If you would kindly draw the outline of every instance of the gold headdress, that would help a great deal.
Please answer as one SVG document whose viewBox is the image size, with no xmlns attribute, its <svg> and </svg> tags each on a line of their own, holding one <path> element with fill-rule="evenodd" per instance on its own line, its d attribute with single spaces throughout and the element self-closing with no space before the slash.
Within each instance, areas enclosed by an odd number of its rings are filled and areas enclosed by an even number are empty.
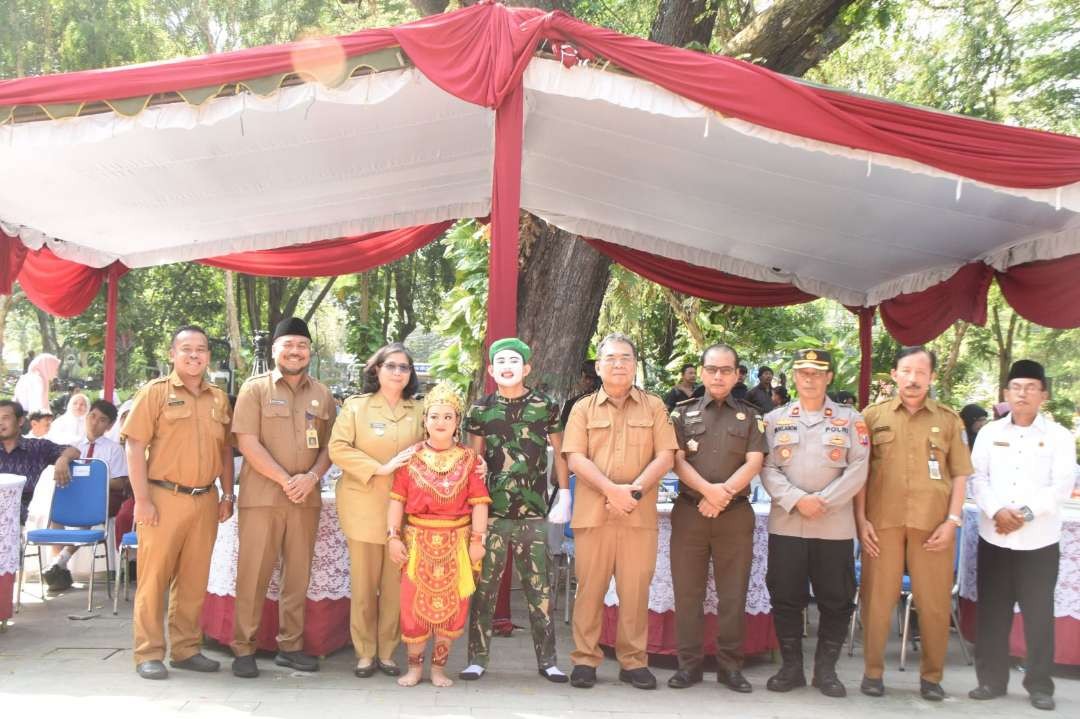
<svg viewBox="0 0 1080 719">
<path fill-rule="evenodd" d="M 430 408 L 435 405 L 448 405 L 454 408 L 459 417 L 464 415 L 464 405 L 460 396 L 451 384 L 445 382 L 441 382 L 434 387 L 424 398 L 423 405 L 423 410 L 426 414 Z"/>
</svg>

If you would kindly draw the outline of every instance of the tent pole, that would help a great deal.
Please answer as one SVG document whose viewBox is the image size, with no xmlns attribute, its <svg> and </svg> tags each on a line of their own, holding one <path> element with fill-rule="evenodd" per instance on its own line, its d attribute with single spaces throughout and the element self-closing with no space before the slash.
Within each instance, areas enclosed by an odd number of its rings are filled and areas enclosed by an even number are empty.
<svg viewBox="0 0 1080 719">
<path fill-rule="evenodd" d="M 860 408 L 864 408 L 869 404 L 869 400 L 872 366 L 872 330 L 874 317 L 876 310 L 875 306 L 867 308 L 860 308 L 858 313 L 860 356 L 860 367 L 858 385 L 859 404 Z"/>
<path fill-rule="evenodd" d="M 116 376 L 116 349 L 118 286 L 121 274 L 121 268 L 119 262 L 114 262 L 108 269 L 106 330 L 104 356 L 103 399 L 112 402 Z"/>
<path fill-rule="evenodd" d="M 520 80 L 496 110 L 492 200 L 490 229 L 491 237 L 489 264 L 489 288 L 485 350 L 496 339 L 516 335 L 521 174 L 523 133 L 524 93 L 523 85 Z M 485 382 L 486 392 L 494 391 L 494 382 L 488 375 Z"/>
</svg>

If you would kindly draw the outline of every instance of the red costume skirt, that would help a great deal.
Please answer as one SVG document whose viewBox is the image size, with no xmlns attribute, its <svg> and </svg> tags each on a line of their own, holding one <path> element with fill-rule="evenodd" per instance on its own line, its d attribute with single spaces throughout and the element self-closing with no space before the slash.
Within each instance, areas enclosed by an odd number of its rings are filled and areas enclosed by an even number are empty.
<svg viewBox="0 0 1080 719">
<path fill-rule="evenodd" d="M 437 520 L 410 516 L 403 536 L 409 556 L 401 578 L 400 615 L 402 640 L 407 643 L 425 642 L 433 632 L 439 637 L 456 638 L 463 633 L 468 618 L 469 598 L 475 590 L 474 571 L 468 557 L 471 516 L 455 519 Z"/>
</svg>

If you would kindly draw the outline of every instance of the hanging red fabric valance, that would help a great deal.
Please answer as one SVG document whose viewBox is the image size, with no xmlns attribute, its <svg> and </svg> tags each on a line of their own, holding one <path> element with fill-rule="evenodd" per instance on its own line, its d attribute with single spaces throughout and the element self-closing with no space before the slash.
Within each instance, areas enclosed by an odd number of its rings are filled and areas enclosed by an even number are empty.
<svg viewBox="0 0 1080 719">
<path fill-rule="evenodd" d="M 58 257 L 45 247 L 27 253 L 18 276 L 19 283 L 27 297 L 32 303 L 50 314 L 68 318 L 78 316 L 93 302 L 103 281 L 109 276 L 109 267 L 93 268 L 66 260 Z M 118 267 L 117 276 L 121 276 L 128 271 L 121 263 L 113 263 Z"/>
<path fill-rule="evenodd" d="M 238 253 L 200 260 L 204 264 L 260 276 L 297 277 L 316 277 L 349 274 L 366 271 L 399 259 L 434 241 L 452 225 L 452 220 L 438 223 L 278 249 Z M 0 256 L 5 262 L 0 279 L 17 278 L 28 299 L 42 309 L 57 316 L 72 317 L 81 313 L 90 305 L 109 272 L 109 267 L 93 268 L 60 258 L 46 248 L 28 252 L 20 240 L 0 233 Z"/>
<path fill-rule="evenodd" d="M 928 342 L 942 333 L 958 319 L 980 325 L 985 324 L 987 313 L 987 292 L 993 276 L 993 269 L 983 263 L 971 263 L 963 267 L 948 279 L 920 292 L 899 295 L 883 302 L 880 307 L 883 323 L 891 335 L 905 345 L 914 345 Z"/>
<path fill-rule="evenodd" d="M 1071 255 L 1059 259 L 1031 262 L 1011 267 L 1005 272 L 996 272 L 996 278 L 1006 300 L 1013 309 L 1026 319 L 1040 325 L 1061 329 L 1080 327 L 1080 255 Z"/>
<path fill-rule="evenodd" d="M 283 277 L 325 277 L 363 272 L 399 259 L 429 244 L 440 236 L 452 225 L 452 220 L 432 224 L 275 249 L 237 253 L 199 260 L 203 264 L 252 275 Z"/>
<path fill-rule="evenodd" d="M 789 284 L 765 282 L 743 278 L 716 270 L 700 267 L 684 262 L 594 239 L 585 239 L 591 246 L 617 263 L 639 275 L 662 285 L 686 294 L 715 302 L 740 306 L 761 307 L 770 307 L 805 303 L 817 298 Z"/>
</svg>

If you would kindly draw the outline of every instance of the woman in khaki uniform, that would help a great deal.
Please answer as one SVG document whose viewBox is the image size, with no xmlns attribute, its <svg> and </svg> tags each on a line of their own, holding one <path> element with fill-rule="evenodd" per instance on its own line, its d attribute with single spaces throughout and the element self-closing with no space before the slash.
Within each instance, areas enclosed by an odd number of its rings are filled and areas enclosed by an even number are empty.
<svg viewBox="0 0 1080 719">
<path fill-rule="evenodd" d="M 330 459 L 344 471 L 336 490 L 337 508 L 341 527 L 348 541 L 351 566 L 351 636 L 357 659 L 356 676 L 367 679 L 378 669 L 393 677 L 401 672 L 391 657 L 400 640 L 399 613 L 400 570 L 389 558 L 386 547 L 387 535 L 386 518 L 393 472 L 407 462 L 424 436 L 422 404 L 412 398 L 419 384 L 411 356 L 403 345 L 395 343 L 381 348 L 366 363 L 363 379 L 363 394 L 347 399 L 334 426 L 329 447 Z"/>
</svg>

